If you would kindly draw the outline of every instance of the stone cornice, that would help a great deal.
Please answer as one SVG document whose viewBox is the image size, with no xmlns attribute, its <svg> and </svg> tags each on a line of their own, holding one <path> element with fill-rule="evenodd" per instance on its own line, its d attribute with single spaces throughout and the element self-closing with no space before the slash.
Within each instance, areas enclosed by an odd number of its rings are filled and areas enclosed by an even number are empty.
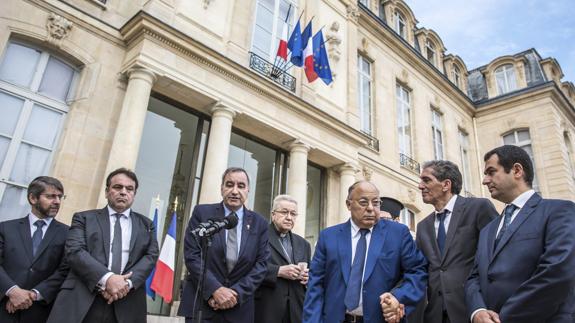
<svg viewBox="0 0 575 323">
<path fill-rule="evenodd" d="M 213 71 L 228 79 L 232 80 L 253 92 L 266 97 L 282 105 L 305 118 L 330 131 L 336 132 L 348 141 L 351 145 L 362 146 L 367 145 L 369 138 L 362 133 L 329 114 L 317 108 L 294 94 L 281 88 L 242 65 L 235 62 L 177 30 L 145 12 L 141 11 L 120 29 L 128 48 L 133 48 L 145 40 L 151 41 L 176 51 L 197 64 Z M 135 64 L 130 61 L 128 65 Z"/>
</svg>

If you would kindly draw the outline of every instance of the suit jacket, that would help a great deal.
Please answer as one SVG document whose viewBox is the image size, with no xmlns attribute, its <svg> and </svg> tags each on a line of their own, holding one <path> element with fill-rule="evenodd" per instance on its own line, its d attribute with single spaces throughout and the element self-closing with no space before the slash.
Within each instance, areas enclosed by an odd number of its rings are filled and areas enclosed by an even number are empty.
<svg viewBox="0 0 575 323">
<path fill-rule="evenodd" d="M 285 312 L 289 310 L 291 323 L 301 323 L 302 319 L 302 311 L 306 288 L 299 280 L 290 280 L 277 277 L 280 266 L 305 262 L 309 265 L 311 256 L 311 248 L 309 243 L 305 239 L 298 235 L 293 233 L 288 233 L 291 238 L 293 253 L 288 260 L 286 256 L 280 241 L 280 237 L 273 224 L 268 227 L 269 247 L 271 256 L 267 263 L 267 273 L 260 287 L 256 292 L 255 303 L 257 310 L 255 314 L 255 323 L 281 323 Z"/>
<path fill-rule="evenodd" d="M 41 323 L 46 321 L 57 293 L 68 271 L 64 258 L 64 246 L 68 230 L 68 226 L 53 219 L 47 229 L 35 256 L 33 257 L 31 231 L 28 216 L 21 218 L 0 223 L 0 322 L 6 323 L 27 322 Z M 25 310 L 18 311 L 14 314 L 9 314 L 6 310 L 6 303 L 9 297 L 5 296 L 8 289 L 17 284 L 21 288 L 29 290 L 36 289 L 43 296 L 43 301 L 35 301 L 31 307 Z"/>
<path fill-rule="evenodd" d="M 379 296 L 385 292 L 391 292 L 406 308 L 407 313 L 411 312 L 415 305 L 423 298 L 427 277 L 427 263 L 424 257 L 417 248 L 408 228 L 402 224 L 391 221 L 380 221 L 373 227 L 364 270 L 362 299 L 364 322 L 377 323 L 384 323 Z M 344 303 L 345 294 L 351 269 L 352 260 L 351 225 L 349 221 L 322 230 L 320 234 L 310 268 L 310 277 L 304 304 L 303 323 L 334 323 L 343 321 L 346 310 Z"/>
<path fill-rule="evenodd" d="M 110 217 L 106 208 L 81 212 L 74 214 L 66 245 L 66 255 L 70 268 L 70 272 L 62 285 L 49 318 L 48 322 L 59 323 L 77 323 L 82 321 L 89 310 L 95 298 L 99 297 L 98 281 L 109 271 L 108 266 L 111 240 L 110 231 Z M 138 323 L 147 321 L 145 282 L 156 263 L 158 256 L 158 248 L 155 229 L 150 219 L 138 213 L 131 211 L 130 215 L 132 226 L 129 257 L 123 273 L 132 272 L 131 280 L 134 288 L 124 298 L 113 303 L 118 323 Z"/>
<path fill-rule="evenodd" d="M 442 257 L 437 244 L 437 239 L 434 225 L 435 221 L 435 212 L 429 215 L 418 224 L 416 240 L 419 249 L 423 252 L 429 263 L 428 271 L 429 275 L 427 290 L 427 304 L 424 315 L 426 323 L 442 323 L 444 307 L 452 322 L 465 322 L 469 320 L 464 300 L 464 285 L 472 268 L 481 229 L 499 214 L 489 200 L 481 198 L 469 198 L 458 196 L 452 211 L 446 238 L 445 249 Z"/>
<path fill-rule="evenodd" d="M 569 201 L 542 199 L 536 192 L 520 210 L 505 232 L 495 249 L 494 245 L 500 218 L 493 221 L 481 231 L 474 267 L 465 287 L 468 318 L 476 309 L 483 308 L 497 312 L 502 322 L 509 323 L 534 323 L 545 322 L 562 323 L 575 323 L 575 204 Z"/>
<path fill-rule="evenodd" d="M 268 242 L 268 223 L 262 216 L 244 207 L 243 222 L 240 247 L 237 263 L 229 274 L 227 270 L 225 253 L 226 249 L 225 229 L 213 235 L 211 248 L 209 248 L 203 294 L 199 296 L 196 303 L 195 294 L 201 272 L 201 247 L 191 231 L 198 227 L 200 223 L 206 222 L 211 219 L 223 219 L 225 213 L 223 203 L 197 205 L 194 209 L 187 228 L 184 243 L 184 254 L 185 262 L 188 272 L 180 306 L 178 310 L 178 315 L 188 317 L 194 317 L 194 311 L 201 307 L 203 319 L 209 320 L 218 317 L 224 318 L 228 322 L 248 323 L 254 321 L 254 293 L 261 283 L 267 271 L 267 261 L 269 257 Z M 213 311 L 207 302 L 215 290 L 223 286 L 235 290 L 238 294 L 238 304 L 233 308 L 226 310 Z"/>
</svg>

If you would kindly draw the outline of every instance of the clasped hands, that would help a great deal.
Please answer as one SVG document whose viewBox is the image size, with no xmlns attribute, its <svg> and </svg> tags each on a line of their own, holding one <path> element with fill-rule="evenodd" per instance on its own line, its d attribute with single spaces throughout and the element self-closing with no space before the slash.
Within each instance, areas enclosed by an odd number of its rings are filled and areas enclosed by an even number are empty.
<svg viewBox="0 0 575 323">
<path fill-rule="evenodd" d="M 403 304 L 400 304 L 393 294 L 387 292 L 380 295 L 380 305 L 381 305 L 384 318 L 387 323 L 398 323 L 402 318 L 405 314 L 405 308 Z"/>
<path fill-rule="evenodd" d="M 212 297 L 208 301 L 208 305 L 214 310 L 224 310 L 232 308 L 238 303 L 238 295 L 236 291 L 232 289 L 221 286 L 217 290 L 213 292 Z"/>
<path fill-rule="evenodd" d="M 105 289 L 101 291 L 101 295 L 106 299 L 108 304 L 123 298 L 127 295 L 130 290 L 130 286 L 127 280 L 132 276 L 132 272 L 122 275 L 114 274 L 110 276 L 106 282 Z"/>
<path fill-rule="evenodd" d="M 17 286 L 8 292 L 8 300 L 6 303 L 6 311 L 11 314 L 15 313 L 18 310 L 24 310 L 29 308 L 37 298 L 37 294 L 33 291 L 23 289 Z"/>
<path fill-rule="evenodd" d="M 293 264 L 288 265 L 280 266 L 278 272 L 278 277 L 280 277 L 289 280 L 299 280 L 301 284 L 306 285 L 309 279 L 309 268 L 302 269 L 300 266 Z"/>
</svg>

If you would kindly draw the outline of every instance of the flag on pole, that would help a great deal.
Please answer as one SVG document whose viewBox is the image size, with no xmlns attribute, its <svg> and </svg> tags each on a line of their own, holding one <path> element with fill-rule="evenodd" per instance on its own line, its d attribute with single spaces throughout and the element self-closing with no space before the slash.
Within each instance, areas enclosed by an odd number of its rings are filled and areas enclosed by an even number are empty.
<svg viewBox="0 0 575 323">
<path fill-rule="evenodd" d="M 304 68 L 307 80 L 311 83 L 316 80 L 318 76 L 314 70 L 314 61 L 313 42 L 313 38 L 311 37 L 312 31 L 312 22 L 310 21 L 308 25 L 304 31 L 304 33 L 309 29 L 309 36 L 306 41 L 302 34 L 302 39 L 304 39 L 305 48 L 304 51 Z"/>
<path fill-rule="evenodd" d="M 290 61 L 291 61 L 293 65 L 302 67 L 303 61 L 302 54 L 303 56 L 302 37 L 300 23 L 299 18 L 287 43 L 287 47 L 291 52 L 291 57 Z"/>
<path fill-rule="evenodd" d="M 166 236 L 165 237 L 158 260 L 156 264 L 155 273 L 151 285 L 151 289 L 155 291 L 158 295 L 162 297 L 166 303 L 171 303 L 172 301 L 174 277 L 176 246 L 176 213 L 174 210 L 171 222 Z"/>
<path fill-rule="evenodd" d="M 154 277 L 155 273 L 155 268 L 153 268 L 152 272 L 151 272 L 146 281 L 145 286 L 146 290 L 146 294 L 154 300 L 155 300 L 155 293 L 151 288 L 152 281 Z M 156 235 L 156 241 L 157 239 L 157 232 L 158 214 L 158 210 L 159 209 L 155 208 L 154 215 L 152 223 L 153 228 L 155 229 Z"/>
<path fill-rule="evenodd" d="M 329 63 L 329 59 L 324 44 L 324 38 L 321 29 L 313 38 L 314 66 L 314 70 L 317 74 L 324 82 L 328 86 L 333 80 L 333 79 Z"/>
<path fill-rule="evenodd" d="M 288 37 L 288 27 L 286 22 L 284 22 L 281 28 L 283 28 L 280 40 L 279 39 L 279 44 L 277 52 L 277 56 L 282 58 L 285 61 L 287 61 L 288 49 L 287 41 Z"/>
</svg>

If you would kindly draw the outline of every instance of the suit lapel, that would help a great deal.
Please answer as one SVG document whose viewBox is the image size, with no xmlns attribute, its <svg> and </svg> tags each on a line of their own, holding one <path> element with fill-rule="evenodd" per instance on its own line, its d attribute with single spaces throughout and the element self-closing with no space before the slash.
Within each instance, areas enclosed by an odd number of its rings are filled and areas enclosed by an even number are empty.
<svg viewBox="0 0 575 323">
<path fill-rule="evenodd" d="M 125 267 L 124 271 L 132 266 L 134 261 L 133 257 L 135 254 L 133 251 L 135 245 L 138 238 L 145 230 L 144 224 L 142 222 L 139 216 L 132 211 L 130 211 L 131 225 L 131 232 L 129 253 L 129 257 Z"/>
<path fill-rule="evenodd" d="M 450 222 L 448 228 L 445 244 L 444 254 L 441 257 L 441 263 L 444 262 L 454 236 L 459 225 L 460 220 L 465 212 L 467 205 L 467 201 L 463 196 L 458 196 L 455 203 L 453 210 L 450 217 Z"/>
<path fill-rule="evenodd" d="M 225 234 L 226 230 L 222 230 L 219 232 L 213 237 L 214 241 L 213 240 L 214 245 L 221 245 L 222 247 L 223 248 L 219 248 L 221 253 L 221 254 L 217 256 L 221 258 L 219 259 L 225 259 L 226 245 Z M 225 214 L 224 211 L 223 205 L 224 204 L 220 203 L 215 208 L 214 216 L 211 216 L 205 219 L 202 219 L 202 221 L 206 221 L 210 219 L 223 219 Z"/>
<path fill-rule="evenodd" d="M 431 213 L 427 218 L 422 221 L 424 221 L 423 225 L 423 229 L 425 233 L 425 239 L 428 239 L 430 245 L 432 249 L 434 254 L 437 258 L 438 261 L 441 262 L 441 256 L 437 242 L 437 241 L 434 224 L 435 218 L 435 213 Z"/>
<path fill-rule="evenodd" d="M 20 219 L 18 229 L 19 233 L 20 233 L 24 248 L 26 254 L 30 262 L 32 262 L 34 257 L 33 256 L 32 243 L 30 227 L 29 221 L 30 221 L 28 216 L 25 217 Z"/>
<path fill-rule="evenodd" d="M 35 255 L 34 258 L 33 262 L 35 262 L 40 256 L 44 251 L 53 239 L 57 236 L 59 229 L 60 224 L 57 220 L 53 219 L 48 227 Z"/>
<path fill-rule="evenodd" d="M 243 254 L 244 254 L 246 249 L 248 249 L 248 244 L 251 240 L 250 238 L 250 234 L 252 227 L 253 216 L 252 212 L 248 210 L 244 206 L 244 211 L 242 229 L 241 227 L 242 232 L 241 239 L 240 248 L 238 256 L 238 260 L 240 259 Z"/>
<path fill-rule="evenodd" d="M 308 260 L 304 259 L 304 254 L 305 248 L 301 240 L 294 236 L 294 234 L 290 232 L 289 234 L 290 234 L 292 244 L 293 254 L 293 263 L 296 264 L 299 262 L 303 262 Z"/>
<path fill-rule="evenodd" d="M 510 239 L 513 235 L 518 229 L 527 219 L 532 213 L 542 198 L 536 193 L 532 196 L 529 199 L 521 209 L 509 226 L 506 231 L 501 238 L 501 239 L 494 252 L 492 259 L 496 257 L 497 255 Z"/>
<path fill-rule="evenodd" d="M 351 227 L 350 220 L 339 227 L 338 237 L 337 240 L 339 256 L 341 268 L 344 279 L 345 284 L 347 285 L 351 268 L 352 263 L 351 254 L 352 249 L 351 240 Z"/>
<path fill-rule="evenodd" d="M 385 226 L 387 225 L 387 221 L 378 221 L 372 230 L 369 246 L 368 245 L 367 260 L 365 266 L 363 278 L 364 282 L 368 280 L 372 272 L 383 247 L 385 241 L 386 233 Z"/>
<path fill-rule="evenodd" d="M 274 224 L 270 224 L 269 229 L 268 229 L 270 233 L 269 236 L 270 237 L 269 242 L 270 246 L 279 254 L 281 255 L 282 259 L 284 259 L 287 264 L 291 263 L 290 262 L 290 261 L 286 256 L 279 240 L 279 237 L 273 225 Z M 293 241 L 292 239 L 292 244 L 295 254 L 295 246 L 293 246 Z"/>
<path fill-rule="evenodd" d="M 102 240 L 106 262 L 107 266 L 109 263 L 109 257 L 111 240 L 110 237 L 110 215 L 108 214 L 107 207 L 99 210 L 96 216 L 96 220 L 100 227 L 100 232 L 102 232 Z M 90 219 L 86 219 L 87 222 Z"/>
</svg>

